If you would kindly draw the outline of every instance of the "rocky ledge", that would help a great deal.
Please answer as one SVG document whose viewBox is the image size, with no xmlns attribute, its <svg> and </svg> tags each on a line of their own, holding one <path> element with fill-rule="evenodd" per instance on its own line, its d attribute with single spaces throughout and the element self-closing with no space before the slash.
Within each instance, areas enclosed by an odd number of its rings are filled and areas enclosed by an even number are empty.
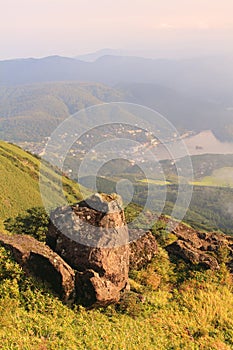
<svg viewBox="0 0 233 350">
<path fill-rule="evenodd" d="M 181 223 L 171 232 L 177 237 L 177 240 L 171 244 L 166 247 L 166 249 L 170 255 L 172 255 L 181 258 L 188 263 L 194 265 L 200 265 L 208 269 L 217 270 L 220 268 L 220 263 L 224 260 L 232 271 L 233 263 L 233 237 L 217 232 L 200 232 L 193 229 Z"/>
<path fill-rule="evenodd" d="M 122 294 L 129 289 L 128 274 L 130 269 L 136 270 L 146 267 L 157 254 L 158 248 L 155 238 L 152 233 L 137 229 L 133 230 L 128 230 L 120 196 L 114 195 L 97 194 L 75 205 L 58 208 L 51 213 L 46 243 L 42 243 L 27 235 L 14 235 L 0 234 L 0 244 L 11 250 L 15 259 L 26 272 L 48 282 L 51 286 L 61 297 L 64 302 L 80 302 L 86 306 L 105 306 L 111 303 L 118 302 Z M 224 258 L 233 273 L 233 238 L 220 233 L 207 233 L 199 232 L 181 223 L 177 224 L 166 218 L 159 218 L 168 224 L 171 231 L 175 236 L 175 241 L 165 247 L 170 256 L 185 260 L 189 264 L 201 265 L 207 269 L 218 270 Z"/>
<path fill-rule="evenodd" d="M 119 301 L 121 294 L 129 289 L 128 276 L 129 269 L 138 269 L 143 267 L 151 261 L 157 252 L 157 243 L 151 232 L 129 232 L 125 219 L 121 198 L 116 195 L 97 194 L 75 205 L 58 208 L 52 212 L 47 235 L 46 245 L 29 236 L 16 234 L 11 236 L 4 234 L 0 234 L 0 243 L 11 250 L 16 260 L 26 272 L 38 277 L 50 283 L 53 288 L 62 298 L 66 302 L 73 300 L 88 306 L 104 306 Z M 129 243 L 129 236 L 132 241 L 134 235 L 138 240 Z"/>
</svg>

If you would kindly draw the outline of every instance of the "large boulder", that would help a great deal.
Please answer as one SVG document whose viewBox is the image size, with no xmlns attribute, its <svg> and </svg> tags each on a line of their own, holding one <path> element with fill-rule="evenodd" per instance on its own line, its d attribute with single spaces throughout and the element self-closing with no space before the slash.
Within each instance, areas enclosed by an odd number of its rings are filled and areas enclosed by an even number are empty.
<svg viewBox="0 0 233 350">
<path fill-rule="evenodd" d="M 47 244 L 57 253 L 73 268 L 77 271 L 76 278 L 76 291 L 77 297 L 83 301 L 85 305 L 93 305 L 104 306 L 110 303 L 118 301 L 122 292 L 127 288 L 128 282 L 129 260 L 128 230 L 120 197 L 116 195 L 95 194 L 86 200 L 72 206 L 61 207 L 52 212 L 47 237 Z"/>
<path fill-rule="evenodd" d="M 55 291 L 60 295 L 64 302 L 68 302 L 74 299 L 75 274 L 72 268 L 57 254 L 44 244 L 38 241 L 32 237 L 27 235 L 14 235 L 10 236 L 6 234 L 0 234 L 0 244 L 11 251 L 15 259 L 22 267 L 26 272 L 34 275 L 45 281 L 49 282 Z"/>
</svg>

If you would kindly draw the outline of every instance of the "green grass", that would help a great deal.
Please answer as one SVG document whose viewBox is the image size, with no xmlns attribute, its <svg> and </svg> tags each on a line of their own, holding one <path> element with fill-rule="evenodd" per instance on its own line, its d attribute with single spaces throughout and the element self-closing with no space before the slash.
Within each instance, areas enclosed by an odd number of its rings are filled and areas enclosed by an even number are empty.
<svg viewBox="0 0 233 350">
<path fill-rule="evenodd" d="M 160 248 L 158 256 L 145 270 L 131 272 L 131 291 L 119 305 L 96 310 L 87 310 L 79 306 L 73 308 L 63 305 L 57 297 L 51 293 L 47 286 L 39 283 L 33 279 L 25 276 L 22 270 L 11 258 L 9 253 L 0 247 L 0 338 L 1 348 L 5 350 L 14 349 L 55 349 L 81 349 L 85 350 L 118 349 L 132 350 L 142 349 L 149 350 L 153 349 L 166 350 L 192 349 L 215 350 L 223 349 L 230 350 L 233 346 L 233 298 L 231 277 L 223 265 L 219 273 L 208 271 L 188 270 L 187 266 L 179 262 L 175 264 L 170 262 L 165 251 Z M 144 304 L 139 301 L 137 291 L 145 297 Z"/>
<path fill-rule="evenodd" d="M 39 182 L 40 160 L 32 155 L 24 151 L 17 146 L 0 141 L 0 173 L 1 177 L 0 186 L 0 218 L 2 221 L 10 217 L 14 217 L 25 212 L 28 208 L 43 206 L 40 193 Z M 43 175 L 44 185 L 44 190 L 48 203 L 59 203 L 61 199 L 57 190 L 58 186 L 57 184 L 60 178 L 60 176 L 57 170 L 45 164 L 44 169 L 45 174 Z M 63 190 L 65 195 L 69 202 L 73 202 L 78 201 L 81 197 L 80 189 L 78 185 L 67 178 L 63 176 Z"/>
<path fill-rule="evenodd" d="M 146 179 L 141 179 L 143 180 L 139 180 L 139 182 L 151 184 L 163 186 L 170 184 L 170 182 L 163 180 Z"/>
<path fill-rule="evenodd" d="M 212 172 L 211 176 L 206 176 L 197 181 L 192 182 L 193 185 L 200 186 L 206 186 L 225 187 L 229 187 L 233 188 L 233 167 L 222 167 L 224 168 L 217 169 Z"/>
</svg>

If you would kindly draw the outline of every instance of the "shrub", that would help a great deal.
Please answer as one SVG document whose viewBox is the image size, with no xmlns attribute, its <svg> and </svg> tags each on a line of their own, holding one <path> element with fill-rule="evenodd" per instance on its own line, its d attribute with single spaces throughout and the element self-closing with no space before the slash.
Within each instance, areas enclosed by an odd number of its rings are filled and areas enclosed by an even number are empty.
<svg viewBox="0 0 233 350">
<path fill-rule="evenodd" d="M 48 228 L 49 218 L 44 208 L 40 207 L 37 207 L 26 210 L 26 214 L 21 214 L 15 218 L 10 218 L 4 221 L 6 230 L 12 233 L 23 234 L 27 234 L 32 236 L 40 241 L 45 241 L 46 235 Z"/>
</svg>

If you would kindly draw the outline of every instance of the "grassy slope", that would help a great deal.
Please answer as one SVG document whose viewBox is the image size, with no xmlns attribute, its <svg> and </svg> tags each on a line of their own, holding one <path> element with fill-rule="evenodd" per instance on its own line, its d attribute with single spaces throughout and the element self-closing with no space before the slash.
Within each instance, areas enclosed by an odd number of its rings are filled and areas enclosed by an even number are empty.
<svg viewBox="0 0 233 350">
<path fill-rule="evenodd" d="M 40 160 L 16 146 L 0 141 L 0 172 L 1 176 L 0 187 L 0 222 L 9 217 L 13 217 L 24 212 L 31 207 L 42 206 L 42 200 L 40 195 L 39 178 Z M 45 165 L 45 170 L 47 174 L 45 179 L 45 190 L 48 198 L 53 198 L 56 203 L 60 201 L 59 195 L 56 194 L 56 183 L 60 177 L 54 170 Z M 73 182 L 67 178 L 63 178 L 64 188 L 63 186 L 64 193 L 70 202 L 74 202 L 81 198 L 79 187 Z"/>
<path fill-rule="evenodd" d="M 170 262 L 165 251 L 161 249 L 155 261 L 146 269 L 133 273 L 131 281 L 131 292 L 118 308 L 113 306 L 100 310 L 86 310 L 79 306 L 73 309 L 62 304 L 56 296 L 51 294 L 47 287 L 25 276 L 21 269 L 10 257 L 3 248 L 0 248 L 0 314 L 0 341 L 3 350 L 14 349 L 52 349 L 87 350 L 115 349 L 136 350 L 140 349 L 151 350 L 178 350 L 182 349 L 229 350 L 233 348 L 233 305 L 232 280 L 223 264 L 221 270 L 217 273 L 194 270 L 190 271 L 182 263 L 175 265 Z M 145 298 L 145 302 L 141 303 L 134 291 L 142 293 Z"/>
<path fill-rule="evenodd" d="M 214 170 L 210 176 L 206 176 L 199 179 L 199 181 L 195 181 L 194 180 L 193 185 L 204 186 L 226 187 L 233 187 L 233 167 L 224 167 Z"/>
</svg>

